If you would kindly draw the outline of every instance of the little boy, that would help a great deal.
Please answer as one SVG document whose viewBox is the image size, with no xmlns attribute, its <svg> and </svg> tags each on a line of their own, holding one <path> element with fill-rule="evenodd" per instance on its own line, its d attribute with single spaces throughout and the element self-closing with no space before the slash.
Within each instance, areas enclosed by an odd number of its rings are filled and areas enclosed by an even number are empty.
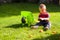
<svg viewBox="0 0 60 40">
<path fill-rule="evenodd" d="M 49 15 L 47 11 L 46 10 L 46 6 L 44 4 L 40 4 L 39 9 L 40 13 L 38 19 L 39 22 L 37 23 L 33 26 L 31 27 L 34 28 L 38 28 L 38 26 L 42 26 L 40 25 L 44 26 L 44 30 L 45 28 L 46 30 L 50 28 L 49 17 Z"/>
</svg>

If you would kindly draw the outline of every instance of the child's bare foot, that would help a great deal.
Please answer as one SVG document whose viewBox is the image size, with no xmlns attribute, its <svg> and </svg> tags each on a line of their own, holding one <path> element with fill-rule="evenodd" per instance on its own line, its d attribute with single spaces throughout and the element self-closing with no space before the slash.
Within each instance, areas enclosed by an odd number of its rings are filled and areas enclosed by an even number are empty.
<svg viewBox="0 0 60 40">
<path fill-rule="evenodd" d="M 50 28 L 46 27 L 45 26 L 44 31 L 46 31 Z"/>
</svg>

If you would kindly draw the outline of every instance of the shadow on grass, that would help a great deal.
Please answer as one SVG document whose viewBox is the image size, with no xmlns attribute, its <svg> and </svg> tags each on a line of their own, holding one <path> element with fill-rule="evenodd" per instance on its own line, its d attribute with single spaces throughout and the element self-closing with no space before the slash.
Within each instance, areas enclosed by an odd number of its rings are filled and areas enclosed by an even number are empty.
<svg viewBox="0 0 60 40">
<path fill-rule="evenodd" d="M 60 40 L 60 34 L 56 34 L 49 36 L 45 38 L 36 38 L 32 40 Z"/>
<path fill-rule="evenodd" d="M 7 28 L 18 28 L 29 27 L 28 24 L 23 24 L 25 25 L 21 24 L 15 24 L 13 25 L 4 27 Z"/>
<path fill-rule="evenodd" d="M 36 13 L 34 12 L 38 12 L 38 6 L 36 6 L 36 4 L 24 3 L 13 3 L 11 4 L 5 4 L 0 6 L 0 17 L 4 17 L 15 16 L 20 15 L 20 12 L 23 11 L 30 11 Z"/>
</svg>

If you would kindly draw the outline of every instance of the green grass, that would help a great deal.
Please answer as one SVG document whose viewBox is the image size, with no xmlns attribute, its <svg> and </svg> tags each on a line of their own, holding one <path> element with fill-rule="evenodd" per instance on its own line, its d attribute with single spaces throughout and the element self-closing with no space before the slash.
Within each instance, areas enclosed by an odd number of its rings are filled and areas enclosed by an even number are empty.
<svg viewBox="0 0 60 40">
<path fill-rule="evenodd" d="M 21 28 L 20 21 L 20 11 L 32 11 L 35 19 L 37 20 L 38 18 L 38 14 L 39 12 L 38 7 L 39 5 L 38 4 L 24 3 L 15 3 L 11 4 L 5 4 L 0 6 L 0 40 L 60 40 L 60 6 L 56 5 L 47 5 L 47 10 L 49 11 L 50 15 L 50 20 L 52 24 L 51 29 L 47 31 L 45 31 L 41 33 L 38 31 L 44 28 L 42 27 L 37 28 L 39 29 L 31 29 L 31 28 L 26 26 L 22 27 Z M 56 34 L 52 34 L 52 31 L 57 31 L 57 33 Z M 31 35 L 32 35 L 32 37 L 28 37 Z"/>
</svg>

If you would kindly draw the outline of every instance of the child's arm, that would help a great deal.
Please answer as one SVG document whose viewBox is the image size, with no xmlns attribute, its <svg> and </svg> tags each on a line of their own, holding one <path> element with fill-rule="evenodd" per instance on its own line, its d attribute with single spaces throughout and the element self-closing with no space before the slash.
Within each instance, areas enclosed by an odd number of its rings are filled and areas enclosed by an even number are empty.
<svg viewBox="0 0 60 40">
<path fill-rule="evenodd" d="M 40 18 L 38 19 L 45 20 L 49 20 L 49 18 Z"/>
</svg>

